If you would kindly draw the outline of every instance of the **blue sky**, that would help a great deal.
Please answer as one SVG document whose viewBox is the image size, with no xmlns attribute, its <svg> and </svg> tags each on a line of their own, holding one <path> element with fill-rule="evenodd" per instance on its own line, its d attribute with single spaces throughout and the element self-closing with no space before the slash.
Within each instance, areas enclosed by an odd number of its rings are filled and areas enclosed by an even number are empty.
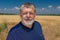
<svg viewBox="0 0 60 40">
<path fill-rule="evenodd" d="M 35 4 L 36 8 L 38 14 L 53 14 L 51 13 L 56 14 L 60 14 L 60 0 L 0 0 L 0 13 L 19 13 L 19 8 L 22 4 L 26 2 L 30 2 L 34 4 Z"/>
</svg>

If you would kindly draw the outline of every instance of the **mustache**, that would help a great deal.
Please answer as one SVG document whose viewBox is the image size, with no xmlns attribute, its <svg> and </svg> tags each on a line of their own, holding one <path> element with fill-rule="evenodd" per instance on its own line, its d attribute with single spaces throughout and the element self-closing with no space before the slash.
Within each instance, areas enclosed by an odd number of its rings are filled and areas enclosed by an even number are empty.
<svg viewBox="0 0 60 40">
<path fill-rule="evenodd" d="M 24 20 L 32 20 L 32 18 L 24 18 Z"/>
</svg>

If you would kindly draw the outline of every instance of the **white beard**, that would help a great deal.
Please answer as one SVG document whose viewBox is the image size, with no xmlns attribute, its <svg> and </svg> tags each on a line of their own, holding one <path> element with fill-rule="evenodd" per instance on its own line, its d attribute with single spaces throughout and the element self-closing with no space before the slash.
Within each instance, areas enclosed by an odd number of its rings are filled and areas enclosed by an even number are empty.
<svg viewBox="0 0 60 40">
<path fill-rule="evenodd" d="M 22 21 L 23 25 L 28 26 L 32 25 L 34 21 L 34 20 L 29 21 L 25 21 L 24 18 Z"/>
</svg>

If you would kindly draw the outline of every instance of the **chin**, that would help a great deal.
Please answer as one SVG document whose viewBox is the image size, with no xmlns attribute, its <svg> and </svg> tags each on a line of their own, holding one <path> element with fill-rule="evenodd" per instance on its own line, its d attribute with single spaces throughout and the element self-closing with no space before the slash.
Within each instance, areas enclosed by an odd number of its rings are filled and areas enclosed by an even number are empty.
<svg viewBox="0 0 60 40">
<path fill-rule="evenodd" d="M 23 25 L 28 26 L 32 25 L 34 21 L 35 20 L 30 21 L 26 21 L 24 20 L 22 21 Z"/>
</svg>

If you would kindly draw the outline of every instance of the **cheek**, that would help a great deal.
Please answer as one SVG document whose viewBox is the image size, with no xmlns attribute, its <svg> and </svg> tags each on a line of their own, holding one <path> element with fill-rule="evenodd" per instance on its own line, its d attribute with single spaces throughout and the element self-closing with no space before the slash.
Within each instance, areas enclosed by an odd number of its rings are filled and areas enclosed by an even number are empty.
<svg viewBox="0 0 60 40">
<path fill-rule="evenodd" d="M 24 18 L 27 16 L 25 15 L 21 16 Z"/>
<path fill-rule="evenodd" d="M 33 15 L 31 15 L 30 18 L 34 19 L 36 17 Z"/>
<path fill-rule="evenodd" d="M 32 18 L 35 18 L 35 15 L 31 15 Z"/>
<path fill-rule="evenodd" d="M 27 16 L 25 15 L 21 15 L 21 18 L 25 18 Z"/>
</svg>

